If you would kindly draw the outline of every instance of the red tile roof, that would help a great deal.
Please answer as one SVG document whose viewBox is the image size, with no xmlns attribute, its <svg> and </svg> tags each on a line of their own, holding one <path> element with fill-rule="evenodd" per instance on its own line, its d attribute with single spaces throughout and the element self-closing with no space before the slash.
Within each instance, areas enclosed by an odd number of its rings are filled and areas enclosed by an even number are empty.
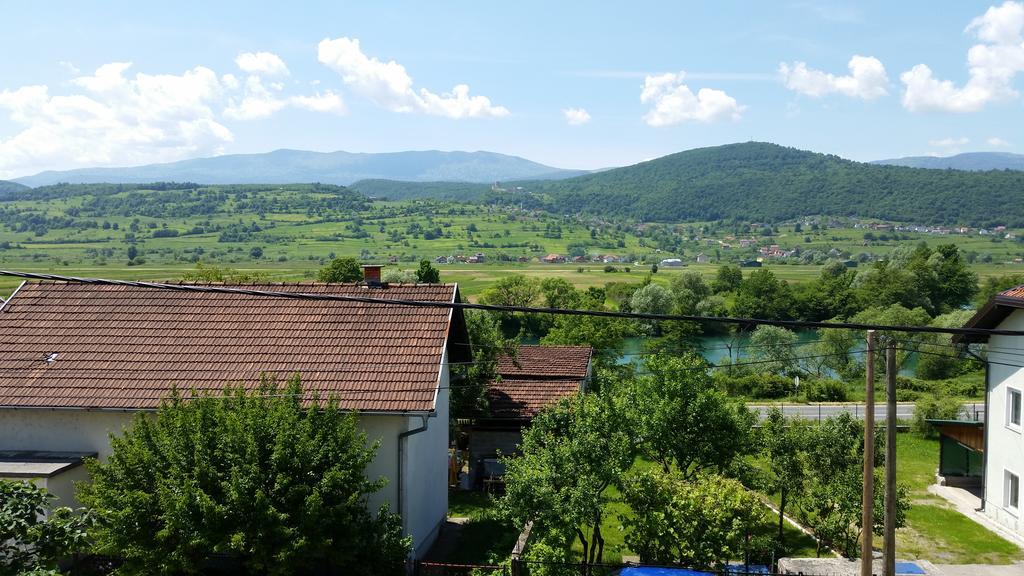
<svg viewBox="0 0 1024 576">
<path fill-rule="evenodd" d="M 492 382 L 487 392 L 491 418 L 531 420 L 542 408 L 578 391 L 588 374 L 592 350 L 590 346 L 530 346 L 520 346 L 515 359 L 505 356 L 500 357 L 498 363 L 499 381 Z"/>
<path fill-rule="evenodd" d="M 1000 293 L 999 296 L 1010 298 L 1020 299 L 1024 300 L 1024 284 L 1007 290 Z"/>
<path fill-rule="evenodd" d="M 574 346 L 554 345 L 550 346 L 528 345 L 519 346 L 516 358 L 505 356 L 499 357 L 497 370 L 499 374 L 506 378 L 525 376 L 534 377 L 567 377 L 582 379 L 586 377 L 592 352 L 592 348 L 588 346 Z"/>
<path fill-rule="evenodd" d="M 24 285 L 0 312 L 0 406 L 136 409 L 153 409 L 174 385 L 180 390 L 221 391 L 227 383 L 255 386 L 263 372 L 282 382 L 299 371 L 305 391 L 338 396 L 342 408 L 366 411 L 433 411 L 442 358 L 454 316 L 461 320 L 459 310 L 336 301 L 318 301 L 218 293 L 201 293 L 133 287 L 56 283 L 30 283 Z M 355 284 L 294 284 L 244 287 L 300 293 L 372 296 L 383 298 L 452 302 L 457 292 L 456 285 L 402 285 L 371 289 Z"/>
<path fill-rule="evenodd" d="M 543 408 L 580 390 L 580 380 L 570 379 L 531 379 L 527 380 L 511 379 L 502 379 L 489 387 L 488 394 L 490 417 L 504 419 L 531 419 Z"/>
</svg>

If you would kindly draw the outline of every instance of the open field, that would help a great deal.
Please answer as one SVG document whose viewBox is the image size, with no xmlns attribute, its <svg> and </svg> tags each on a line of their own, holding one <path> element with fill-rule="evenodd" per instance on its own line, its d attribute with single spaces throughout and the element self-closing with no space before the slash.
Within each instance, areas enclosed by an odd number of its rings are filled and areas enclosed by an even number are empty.
<svg viewBox="0 0 1024 576">
<path fill-rule="evenodd" d="M 528 263 L 524 264 L 496 263 L 492 264 L 434 264 L 440 269 L 442 282 L 459 282 L 461 293 L 472 300 L 491 284 L 502 277 L 520 274 L 537 278 L 560 277 L 583 289 L 592 286 L 603 286 L 609 282 L 639 282 L 651 273 L 647 266 L 630 266 L 630 272 L 624 272 L 625 265 L 618 265 L 619 272 L 604 272 L 601 266 L 595 264 L 579 265 Z M 0 268 L 12 270 L 100 278 L 160 281 L 181 279 L 184 274 L 195 269 L 195 264 L 191 262 L 146 263 L 138 266 L 128 266 L 118 263 L 103 265 L 87 262 L 60 264 L 33 262 L 14 262 L 0 260 Z M 317 260 L 280 262 L 266 261 L 246 261 L 230 262 L 224 265 L 243 272 L 265 272 L 270 281 L 283 282 L 312 281 L 322 264 Z M 789 282 L 802 282 L 818 277 L 821 267 L 816 265 L 765 265 L 778 277 Z M 718 269 L 719 264 L 693 264 L 678 268 L 663 268 L 651 277 L 655 282 L 667 284 L 671 275 L 686 271 L 697 271 L 710 280 Z M 989 264 L 975 264 L 970 267 L 982 278 L 1014 273 L 1024 273 L 1024 267 Z M 15 278 L 0 276 L 0 296 L 8 296 L 21 281 Z M 399 269 L 415 269 L 412 262 L 391 265 Z"/>
<path fill-rule="evenodd" d="M 996 235 L 868 231 L 855 219 L 814 220 L 771 226 L 724 222 L 641 223 L 500 207 L 435 201 L 373 202 L 347 189 L 314 185 L 209 187 L 197 189 L 127 190 L 99 184 L 48 192 L 45 197 L 29 196 L 0 199 L 0 268 L 126 279 L 175 280 L 199 262 L 242 270 L 260 270 L 276 281 L 309 280 L 331 257 L 348 256 L 410 269 L 422 258 L 485 256 L 486 264 L 440 264 L 443 280 L 461 283 L 463 294 L 472 297 L 496 279 L 513 274 L 563 277 L 579 287 L 600 286 L 610 281 L 640 281 L 661 259 L 680 258 L 688 267 L 663 267 L 653 280 L 664 283 L 676 270 L 692 270 L 710 278 L 720 264 L 760 258 L 759 249 L 776 245 L 791 256 L 764 258 L 765 266 L 785 281 L 800 282 L 816 277 L 829 258 L 862 260 L 861 267 L 903 245 L 956 243 L 981 278 L 1023 271 L 1024 246 L 1015 230 Z M 548 254 L 586 258 L 584 263 L 546 264 L 537 261 Z M 19 282 L 0 277 L 0 294 L 8 294 Z M 591 261 L 599 255 L 617 260 L 608 264 Z M 695 261 L 701 254 L 711 262 L 697 265 Z"/>
</svg>

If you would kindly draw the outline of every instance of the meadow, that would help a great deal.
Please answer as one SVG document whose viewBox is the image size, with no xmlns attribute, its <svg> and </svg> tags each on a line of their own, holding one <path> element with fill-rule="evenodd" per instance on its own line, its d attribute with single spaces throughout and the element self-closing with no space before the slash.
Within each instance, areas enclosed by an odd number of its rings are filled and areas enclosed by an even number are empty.
<svg viewBox="0 0 1024 576">
<path fill-rule="evenodd" d="M 175 280 L 201 262 L 244 271 L 261 271 L 272 281 L 309 281 L 330 258 L 347 256 L 410 270 L 423 258 L 484 256 L 485 263 L 438 263 L 444 281 L 459 282 L 463 294 L 472 298 L 497 279 L 517 273 L 541 278 L 559 276 L 582 288 L 618 281 L 636 282 L 651 273 L 652 265 L 668 258 L 680 258 L 686 267 L 662 267 L 653 280 L 664 283 L 674 271 L 689 270 L 710 277 L 722 263 L 756 259 L 758 248 L 773 245 L 796 253 L 786 258 L 765 258 L 764 266 L 786 281 L 799 282 L 814 278 L 829 258 L 859 261 L 861 267 L 899 247 L 925 242 L 932 246 L 953 242 L 962 248 L 981 278 L 1024 271 L 1024 265 L 1013 261 L 1024 256 L 1024 243 L 998 235 L 943 235 L 923 233 L 881 234 L 854 227 L 854 219 L 814 219 L 772 226 L 743 223 L 704 222 L 660 224 L 614 221 L 574 215 L 560 215 L 510 206 L 488 206 L 436 201 L 375 202 L 344 188 L 311 185 L 210 187 L 191 190 L 106 190 L 83 186 L 40 197 L 0 198 L 0 268 L 121 279 Z M 587 262 L 550 264 L 539 261 L 548 254 L 585 258 Z M 8 295 L 21 281 L 0 276 L 0 295 Z M 620 261 L 607 264 L 592 261 L 594 256 L 611 256 Z M 695 263 L 702 253 L 710 262 Z"/>
</svg>

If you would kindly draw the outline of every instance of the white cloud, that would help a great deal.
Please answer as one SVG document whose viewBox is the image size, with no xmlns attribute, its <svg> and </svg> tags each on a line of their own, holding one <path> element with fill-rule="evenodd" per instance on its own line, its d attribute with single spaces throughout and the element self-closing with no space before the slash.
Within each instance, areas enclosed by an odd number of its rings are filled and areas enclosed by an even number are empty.
<svg viewBox="0 0 1024 576">
<path fill-rule="evenodd" d="M 585 109 L 576 107 L 569 107 L 561 110 L 568 124 L 573 126 L 586 124 L 591 121 L 591 116 Z"/>
<path fill-rule="evenodd" d="M 192 157 L 219 154 L 233 139 L 233 133 L 222 121 L 266 118 L 287 107 L 322 113 L 345 113 L 345 105 L 340 95 L 332 91 L 307 95 L 292 95 L 265 87 L 259 76 L 250 75 L 243 82 L 230 73 L 219 76 L 208 68 L 199 65 L 179 75 L 138 73 L 127 75 L 132 63 L 116 62 L 103 65 L 92 74 L 71 79 L 69 94 L 54 94 L 49 87 L 38 85 L 0 91 L 0 114 L 5 114 L 16 129 L 13 135 L 0 137 L 0 178 L 29 174 L 43 170 L 91 166 L 130 165 L 171 161 Z"/>
<path fill-rule="evenodd" d="M 341 37 L 336 39 L 325 39 L 318 44 L 318 58 L 320 62 L 340 74 L 346 85 L 378 105 L 392 111 L 407 113 L 416 112 L 458 119 L 462 118 L 501 117 L 510 114 L 505 107 L 492 105 L 490 99 L 484 96 L 469 94 L 469 86 L 465 84 L 456 85 L 450 92 L 439 95 L 424 88 L 413 89 L 413 80 L 402 65 L 393 60 L 384 63 L 375 57 L 368 57 L 361 49 L 358 39 Z"/>
<path fill-rule="evenodd" d="M 289 71 L 283 60 L 278 55 L 268 52 L 246 52 L 238 55 L 235 60 L 236 65 L 244 72 L 248 74 L 252 74 L 268 76 L 287 76 Z"/>
<path fill-rule="evenodd" d="M 174 160 L 186 157 L 220 152 L 224 145 L 232 141 L 231 131 L 217 120 L 214 107 L 222 96 L 223 87 L 214 72 L 207 68 L 198 66 L 179 75 L 153 75 L 138 73 L 131 79 L 124 75 L 131 63 L 111 63 L 100 67 L 92 76 L 78 77 L 71 82 L 83 92 L 69 95 L 52 95 L 47 86 L 28 86 L 0 92 L 0 111 L 5 111 L 20 131 L 6 139 L 0 139 L 0 175 L 24 174 L 39 170 L 77 165 L 128 165 L 137 163 Z"/>
<path fill-rule="evenodd" d="M 271 82 L 270 87 L 274 92 L 264 86 L 260 77 L 254 75 L 247 78 L 245 84 L 244 94 L 241 100 L 230 99 L 229 104 L 224 110 L 225 117 L 237 120 L 255 120 L 269 117 L 288 106 L 316 112 L 328 112 L 338 114 L 346 113 L 346 108 L 340 95 L 332 91 L 310 96 L 281 96 L 275 93 L 283 90 L 285 86 Z"/>
<path fill-rule="evenodd" d="M 976 112 L 982 109 L 990 102 L 1014 98 L 1018 95 L 1011 84 L 1017 74 L 1024 71 L 1024 3 L 1008 1 L 999 6 L 992 6 L 982 15 L 973 19 L 966 28 L 964 32 L 973 33 L 981 42 L 969 48 L 967 56 L 969 77 L 963 87 L 957 87 L 952 81 L 936 79 L 931 69 L 925 64 L 918 64 L 899 76 L 905 87 L 902 104 L 910 111 Z"/>
<path fill-rule="evenodd" d="M 935 139 L 928 141 L 930 146 L 944 148 L 955 148 L 970 143 L 970 139 L 966 137 L 955 138 L 951 137 L 940 139 Z"/>
<path fill-rule="evenodd" d="M 868 100 L 887 95 L 888 78 L 883 63 L 876 58 L 854 55 L 848 62 L 849 75 L 839 76 L 808 68 L 805 62 L 779 63 L 779 73 L 788 89 L 813 97 L 820 97 L 833 93 L 838 93 L 846 96 Z"/>
<path fill-rule="evenodd" d="M 702 88 L 695 95 L 683 81 L 686 75 L 682 72 L 676 74 L 670 73 L 646 76 L 640 99 L 642 103 L 650 103 L 652 107 L 643 118 L 648 125 L 654 127 L 669 126 L 689 121 L 709 122 L 727 119 L 736 120 L 740 119 L 744 106 L 740 106 L 735 99 L 721 90 Z"/>
<path fill-rule="evenodd" d="M 994 147 L 1010 147 L 1011 143 L 1008 141 L 998 137 L 992 137 L 987 140 L 987 145 Z"/>
</svg>

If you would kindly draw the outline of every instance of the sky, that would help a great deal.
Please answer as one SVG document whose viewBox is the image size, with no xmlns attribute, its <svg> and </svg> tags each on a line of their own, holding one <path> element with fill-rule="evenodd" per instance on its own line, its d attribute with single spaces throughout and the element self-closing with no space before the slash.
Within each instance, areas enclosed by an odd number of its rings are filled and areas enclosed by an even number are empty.
<svg viewBox="0 0 1024 576">
<path fill-rule="evenodd" d="M 750 140 L 767 141 L 863 161 L 911 155 L 946 155 L 968 151 L 1024 152 L 1024 2 L 921 1 L 879 2 L 680 2 L 475 2 L 454 0 L 441 2 L 25 2 L 0 0 L 5 30 L 0 43 L 0 179 L 87 166 L 125 166 L 234 153 L 257 153 L 282 148 L 324 151 L 484 150 L 516 155 L 556 167 L 591 169 L 624 165 L 688 149 Z"/>
</svg>

